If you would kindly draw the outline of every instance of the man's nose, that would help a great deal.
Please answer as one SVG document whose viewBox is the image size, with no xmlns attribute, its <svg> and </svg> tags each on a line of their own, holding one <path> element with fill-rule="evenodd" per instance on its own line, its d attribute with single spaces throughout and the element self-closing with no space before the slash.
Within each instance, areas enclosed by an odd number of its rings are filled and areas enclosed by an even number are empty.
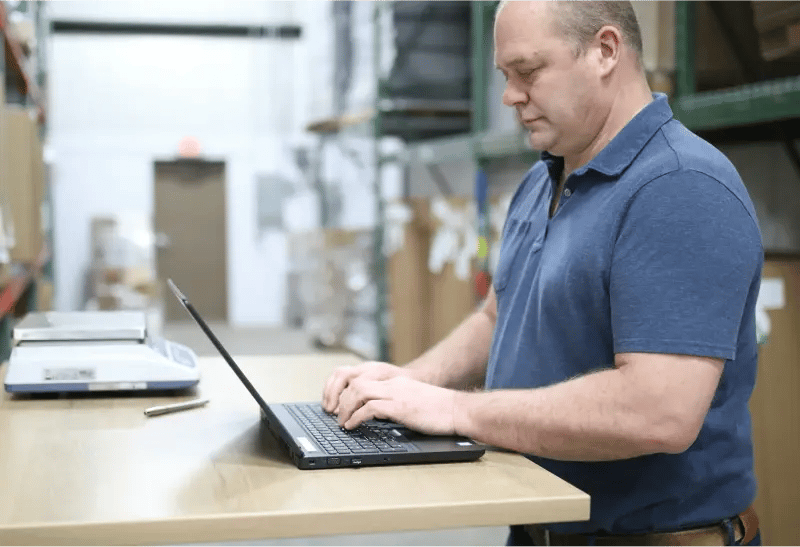
<svg viewBox="0 0 800 547">
<path fill-rule="evenodd" d="M 527 94 L 516 86 L 509 82 L 507 82 L 502 96 L 502 100 L 503 104 L 510 107 L 519 104 L 523 104 L 527 102 Z"/>
</svg>

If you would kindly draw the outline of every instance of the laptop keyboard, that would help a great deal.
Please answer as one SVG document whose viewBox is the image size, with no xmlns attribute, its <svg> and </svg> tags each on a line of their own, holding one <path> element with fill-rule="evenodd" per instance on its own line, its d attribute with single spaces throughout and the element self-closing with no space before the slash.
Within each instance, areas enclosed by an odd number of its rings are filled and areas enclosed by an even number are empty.
<svg viewBox="0 0 800 547">
<path fill-rule="evenodd" d="M 345 430 L 340 427 L 334 416 L 325 412 L 319 404 L 286 404 L 284 405 L 309 432 L 323 449 L 332 454 L 365 454 L 409 452 L 405 445 L 396 439 L 401 434 L 391 427 L 372 426 L 364 424 L 353 430 Z"/>
</svg>

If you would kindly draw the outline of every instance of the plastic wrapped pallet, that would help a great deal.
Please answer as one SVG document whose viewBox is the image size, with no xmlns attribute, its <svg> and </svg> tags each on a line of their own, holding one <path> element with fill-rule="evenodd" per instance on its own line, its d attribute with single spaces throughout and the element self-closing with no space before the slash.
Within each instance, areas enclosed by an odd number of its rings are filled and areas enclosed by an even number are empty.
<svg viewBox="0 0 800 547">
<path fill-rule="evenodd" d="M 334 29 L 334 74 L 332 80 L 334 112 L 339 121 L 373 115 L 379 98 L 382 115 L 382 132 L 387 135 L 394 135 L 410 141 L 470 131 L 471 64 L 470 43 L 471 12 L 469 2 L 433 1 L 405 1 L 385 3 L 344 1 L 331 3 L 331 25 Z"/>
<path fill-rule="evenodd" d="M 139 214 L 99 216 L 91 219 L 90 236 L 91 259 L 89 264 L 86 300 L 85 309 L 116 310 L 125 309 L 148 310 L 155 314 L 161 314 L 163 305 L 161 287 L 158 283 L 155 266 L 155 239 L 147 217 Z"/>
<path fill-rule="evenodd" d="M 298 298 L 303 317 L 303 329 L 322 347 L 348 349 L 368 358 L 378 358 L 377 330 L 374 325 L 377 302 L 376 285 L 372 276 L 373 268 L 373 231 L 369 229 L 360 230 L 326 229 L 290 235 L 292 275 L 297 277 L 297 295 L 289 295 L 289 299 Z"/>
<path fill-rule="evenodd" d="M 394 28 L 394 40 L 396 55 L 386 86 L 389 95 L 395 97 L 441 100 L 461 99 L 469 100 L 471 96 L 471 51 L 470 36 L 471 10 L 469 2 L 449 1 L 402 1 L 393 3 L 392 20 Z"/>
</svg>

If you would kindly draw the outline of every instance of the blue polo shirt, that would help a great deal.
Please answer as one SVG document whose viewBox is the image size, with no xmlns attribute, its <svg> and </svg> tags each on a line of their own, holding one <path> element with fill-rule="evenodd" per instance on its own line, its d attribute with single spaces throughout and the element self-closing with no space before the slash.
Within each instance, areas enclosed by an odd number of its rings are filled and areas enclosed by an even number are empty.
<svg viewBox="0 0 800 547">
<path fill-rule="evenodd" d="M 587 522 L 548 525 L 556 533 L 630 533 L 673 530 L 722 520 L 747 508 L 756 495 L 748 401 L 755 383 L 757 359 L 755 308 L 763 260 L 762 242 L 753 205 L 736 170 L 720 152 L 675 121 L 665 96 L 658 94 L 594 159 L 568 176 L 557 213 L 549 219 L 549 206 L 563 167 L 563 159 L 545 153 L 527 174 L 512 200 L 503 233 L 499 263 L 494 280 L 498 315 L 487 372 L 486 389 L 543 387 L 613 366 L 615 353 L 636 352 L 695 355 L 725 359 L 724 373 L 697 441 L 681 455 L 659 454 L 601 463 L 557 461 L 534 456 L 530 459 L 591 495 L 591 519 Z"/>
</svg>

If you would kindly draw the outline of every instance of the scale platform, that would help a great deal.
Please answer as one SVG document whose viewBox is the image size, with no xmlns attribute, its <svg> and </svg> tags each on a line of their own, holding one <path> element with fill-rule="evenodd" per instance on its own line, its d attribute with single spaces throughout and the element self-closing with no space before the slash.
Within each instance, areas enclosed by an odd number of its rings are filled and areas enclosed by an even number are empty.
<svg viewBox="0 0 800 547">
<path fill-rule="evenodd" d="M 34 312 L 27 315 L 14 327 L 12 335 L 14 346 L 12 350 L 5 379 L 6 392 L 27 393 L 98 391 L 181 390 L 197 385 L 200 375 L 196 355 L 189 347 L 147 333 L 146 313 L 133 311 L 93 311 L 89 312 Z"/>
</svg>

